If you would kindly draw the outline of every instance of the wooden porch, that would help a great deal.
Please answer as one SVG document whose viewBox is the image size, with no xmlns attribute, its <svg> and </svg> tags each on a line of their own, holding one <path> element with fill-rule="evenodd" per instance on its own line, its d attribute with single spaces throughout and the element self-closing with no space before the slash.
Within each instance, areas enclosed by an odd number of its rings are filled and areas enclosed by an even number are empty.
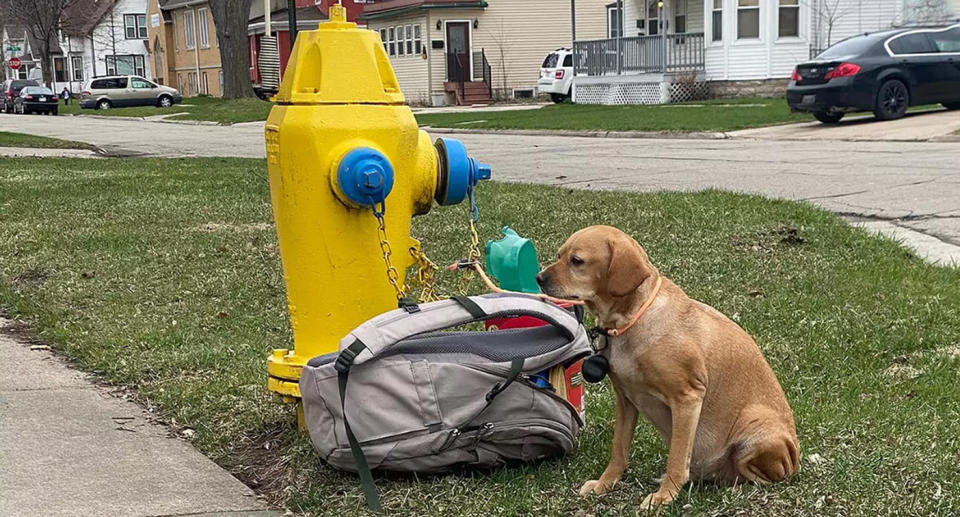
<svg viewBox="0 0 960 517">
<path fill-rule="evenodd" d="M 666 34 L 579 41 L 574 42 L 574 71 L 577 76 L 598 76 L 632 74 L 689 72 L 704 71 L 705 61 L 704 32 L 690 33 Z"/>
</svg>

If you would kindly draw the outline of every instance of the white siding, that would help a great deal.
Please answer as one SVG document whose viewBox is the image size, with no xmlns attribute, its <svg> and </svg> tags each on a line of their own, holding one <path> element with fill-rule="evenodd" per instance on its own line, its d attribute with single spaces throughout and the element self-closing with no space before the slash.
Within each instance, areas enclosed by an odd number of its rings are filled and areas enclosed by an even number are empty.
<svg viewBox="0 0 960 517">
<path fill-rule="evenodd" d="M 407 54 L 401 55 L 395 53 L 390 60 L 396 76 L 408 104 L 429 104 L 428 61 L 423 59 L 422 55 L 416 53 L 412 55 Z M 429 49 L 427 13 L 423 12 L 414 15 L 392 18 L 384 20 L 372 20 L 368 22 L 368 28 L 378 33 L 383 29 L 402 27 L 420 25 L 421 39 L 423 48 Z"/>
<path fill-rule="evenodd" d="M 856 35 L 890 28 L 902 18 L 902 5 L 905 0 L 808 0 L 808 10 L 812 21 L 810 41 L 814 48 L 823 49 L 844 39 Z M 832 19 L 832 32 L 830 29 Z"/>
<path fill-rule="evenodd" d="M 760 30 L 759 37 L 754 39 L 737 39 L 737 0 L 723 0 L 723 41 L 712 42 L 712 23 L 705 23 L 709 27 L 706 32 L 706 75 L 708 80 L 751 80 L 788 77 L 795 65 L 809 57 L 809 40 L 808 40 L 810 17 L 808 9 L 801 7 L 799 25 L 799 37 L 780 37 L 778 33 L 779 7 L 779 0 L 760 0 Z M 703 0 L 702 11 L 704 20 L 712 20 L 713 0 Z M 807 5 L 801 1 L 801 6 Z"/>
<path fill-rule="evenodd" d="M 570 3 L 553 0 L 491 0 L 487 9 L 432 9 L 401 17 L 369 20 L 368 25 L 372 30 L 409 23 L 423 23 L 423 43 L 427 49 L 428 57 L 426 61 L 416 56 L 391 56 L 391 62 L 408 103 L 428 102 L 431 94 L 443 94 L 446 75 L 446 62 L 445 49 L 432 49 L 431 40 L 445 41 L 445 21 L 470 21 L 471 51 L 476 52 L 484 51 L 490 64 L 493 77 L 493 88 L 510 94 L 516 88 L 535 88 L 541 64 L 546 55 L 557 48 L 570 46 L 572 42 Z M 576 0 L 576 30 L 578 39 L 604 39 L 606 32 L 605 5 L 609 0 Z M 481 80 L 482 72 L 478 67 L 473 72 L 474 79 Z M 472 27 L 475 19 L 477 27 Z"/>
</svg>

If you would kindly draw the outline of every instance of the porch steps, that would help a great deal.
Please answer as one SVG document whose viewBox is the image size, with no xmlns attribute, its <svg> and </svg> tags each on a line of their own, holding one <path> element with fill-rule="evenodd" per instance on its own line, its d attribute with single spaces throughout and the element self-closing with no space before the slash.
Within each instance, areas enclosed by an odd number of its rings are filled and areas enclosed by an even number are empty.
<svg viewBox="0 0 960 517">
<path fill-rule="evenodd" d="M 464 105 L 487 104 L 491 102 L 491 98 L 489 93 L 489 89 L 486 83 L 482 81 L 468 81 L 464 83 L 463 96 L 458 91 L 458 82 L 445 82 L 444 86 L 446 92 L 453 92 L 457 94 L 457 105 Z"/>
</svg>

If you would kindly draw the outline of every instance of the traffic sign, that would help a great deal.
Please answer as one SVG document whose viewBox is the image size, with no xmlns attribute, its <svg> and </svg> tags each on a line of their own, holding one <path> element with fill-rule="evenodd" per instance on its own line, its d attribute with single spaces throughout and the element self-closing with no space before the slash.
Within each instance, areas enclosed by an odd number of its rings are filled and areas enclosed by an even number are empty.
<svg viewBox="0 0 960 517">
<path fill-rule="evenodd" d="M 21 68 L 22 64 L 21 60 L 20 59 L 16 57 L 11 57 L 8 62 L 9 66 L 12 70 L 17 70 Z"/>
</svg>

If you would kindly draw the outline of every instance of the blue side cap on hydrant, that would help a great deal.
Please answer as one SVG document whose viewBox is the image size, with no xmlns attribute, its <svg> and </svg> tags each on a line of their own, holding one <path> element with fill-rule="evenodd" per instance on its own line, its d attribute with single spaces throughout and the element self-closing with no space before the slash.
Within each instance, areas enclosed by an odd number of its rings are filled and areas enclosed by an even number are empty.
<svg viewBox="0 0 960 517">
<path fill-rule="evenodd" d="M 435 144 L 440 160 L 440 184 L 435 196 L 438 203 L 442 205 L 451 205 L 459 203 L 465 199 L 469 190 L 481 180 L 491 179 L 491 169 L 489 165 L 468 156 L 465 147 L 459 140 L 448 138 L 438 138 Z"/>
<path fill-rule="evenodd" d="M 340 161 L 337 172 L 337 182 L 342 193 L 351 201 L 362 206 L 373 206 L 384 201 L 392 189 L 394 182 L 394 170 L 387 157 L 378 151 L 367 147 L 360 147 L 347 152 Z"/>
</svg>

